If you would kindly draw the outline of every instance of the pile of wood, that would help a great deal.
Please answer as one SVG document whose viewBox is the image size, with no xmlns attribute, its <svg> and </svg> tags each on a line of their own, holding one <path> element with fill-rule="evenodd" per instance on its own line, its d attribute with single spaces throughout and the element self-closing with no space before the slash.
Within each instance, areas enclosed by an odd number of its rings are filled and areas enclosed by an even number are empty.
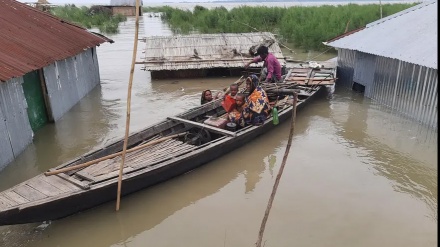
<svg viewBox="0 0 440 247">
<path fill-rule="evenodd" d="M 335 77 L 334 70 L 332 69 L 318 68 L 320 69 L 312 68 L 294 68 L 290 70 L 285 79 L 285 83 L 293 83 L 297 85 L 311 86 L 316 85 L 331 85 L 335 84 L 336 78 Z"/>
</svg>

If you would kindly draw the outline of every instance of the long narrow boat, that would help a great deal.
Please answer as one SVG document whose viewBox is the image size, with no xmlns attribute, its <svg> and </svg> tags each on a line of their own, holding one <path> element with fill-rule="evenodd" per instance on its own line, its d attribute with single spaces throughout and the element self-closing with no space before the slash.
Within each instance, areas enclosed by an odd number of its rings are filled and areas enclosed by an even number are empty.
<svg viewBox="0 0 440 247">
<path fill-rule="evenodd" d="M 131 152 L 127 154 L 123 174 L 122 195 L 126 195 L 169 179 L 192 170 L 237 148 L 242 146 L 256 137 L 276 127 L 271 116 L 261 126 L 249 126 L 235 131 L 231 131 L 203 123 L 208 117 L 220 116 L 225 113 L 220 101 L 217 100 L 172 117 L 131 135 L 128 140 L 128 148 Z M 34 177 L 0 193 L 0 225 L 9 225 L 36 222 L 59 219 L 96 206 L 109 201 L 115 200 L 121 156 L 117 154 L 123 149 L 123 138 L 101 149 L 92 151 L 54 168 L 47 172 Z M 313 81 L 312 73 L 304 73 L 299 69 L 292 69 L 285 80 L 285 85 L 289 84 L 298 91 L 298 99 L 297 110 L 301 109 L 309 102 L 323 91 L 325 83 L 330 81 L 325 78 Z M 292 107 L 288 100 L 282 100 L 277 103 L 279 121 L 283 122 L 291 117 Z M 93 161 L 97 162 L 92 165 L 67 171 L 73 167 Z M 335 80 L 334 70 L 330 70 L 329 75 Z M 46 175 L 50 173 L 58 173 L 54 175 Z"/>
</svg>

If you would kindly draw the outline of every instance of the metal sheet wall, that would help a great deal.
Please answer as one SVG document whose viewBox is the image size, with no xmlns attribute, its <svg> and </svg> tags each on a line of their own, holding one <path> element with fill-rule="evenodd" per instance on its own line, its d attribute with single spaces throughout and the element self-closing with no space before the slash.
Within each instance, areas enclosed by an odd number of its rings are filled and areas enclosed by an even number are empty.
<svg viewBox="0 0 440 247">
<path fill-rule="evenodd" d="M 389 58 L 377 57 L 376 62 L 376 71 L 373 86 L 371 93 L 368 97 L 388 106 L 397 111 L 430 127 L 437 129 L 438 125 L 437 117 L 438 115 L 437 103 L 438 97 L 438 70 Z"/>
<path fill-rule="evenodd" d="M 343 87 L 347 87 L 351 89 L 353 84 L 354 69 L 356 60 L 356 51 L 353 51 L 345 49 L 338 49 L 337 70 L 337 76 L 338 78 L 337 83 L 337 87 L 341 86 Z"/>
<path fill-rule="evenodd" d="M 344 49 L 338 49 L 338 79 L 337 86 L 352 87 L 354 81 L 366 86 L 364 95 L 403 114 L 408 117 L 413 119 L 432 128 L 437 129 L 438 125 L 437 117 L 438 115 L 437 103 L 438 97 L 438 70 L 394 59 L 377 56 Z"/>
<path fill-rule="evenodd" d="M 82 53 L 64 60 L 58 61 L 44 68 L 44 74 L 48 95 L 53 117 L 55 121 L 59 119 L 93 88 L 100 82 L 99 73 L 99 68 L 95 48 L 90 48 Z"/>
<path fill-rule="evenodd" d="M 368 97 L 369 97 L 370 93 L 372 89 L 372 85 L 374 80 L 375 68 L 376 63 L 375 62 L 376 56 L 374 55 L 369 54 L 360 52 L 357 52 L 355 65 L 354 70 L 353 81 L 362 85 L 365 86 L 365 90 L 364 95 Z"/>
<path fill-rule="evenodd" d="M 2 170 L 6 165 L 7 164 L 12 161 L 14 157 L 11 144 L 10 142 L 9 135 L 8 131 L 6 127 L 6 120 L 2 111 L 3 111 L 1 106 L 2 104 L 0 101 L 0 170 Z"/>
<path fill-rule="evenodd" d="M 0 83 L 0 163 L 0 170 L 15 157 L 19 154 L 26 148 L 28 144 L 32 142 L 33 134 L 28 118 L 27 111 L 26 112 L 27 105 L 22 86 L 23 77 L 11 79 L 4 83 Z"/>
</svg>

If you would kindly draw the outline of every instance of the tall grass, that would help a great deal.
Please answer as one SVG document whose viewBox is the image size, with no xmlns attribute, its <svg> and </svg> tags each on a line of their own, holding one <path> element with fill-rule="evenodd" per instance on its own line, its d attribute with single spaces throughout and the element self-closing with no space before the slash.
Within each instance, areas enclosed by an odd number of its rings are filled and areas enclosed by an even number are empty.
<svg viewBox="0 0 440 247">
<path fill-rule="evenodd" d="M 162 19 L 166 21 L 175 33 L 184 34 L 193 32 L 206 33 L 218 33 L 222 32 L 229 33 L 252 32 L 257 31 L 266 31 L 274 33 L 280 36 L 283 42 L 292 43 L 297 47 L 307 50 L 323 50 L 327 48 L 321 43 L 346 32 L 362 27 L 371 22 L 380 19 L 380 6 L 376 4 L 362 5 L 352 4 L 335 6 L 329 5 L 308 7 L 300 6 L 290 7 L 286 8 L 282 7 L 256 7 L 242 6 L 234 8 L 229 11 L 223 7 L 208 9 L 201 6 L 196 6 L 193 11 L 179 9 L 168 6 L 158 7 L 146 9 L 147 11 L 162 12 Z M 382 8 L 383 17 L 396 13 L 415 5 L 416 4 L 384 4 Z"/>
<path fill-rule="evenodd" d="M 118 14 L 113 16 L 110 10 L 103 7 L 93 6 L 89 8 L 84 6 L 80 7 L 76 7 L 75 5 L 64 5 L 51 8 L 51 13 L 56 16 L 60 18 L 64 19 L 89 29 L 93 27 L 99 28 L 100 32 L 107 33 L 117 33 L 119 23 L 125 21 L 126 17 L 122 15 Z"/>
</svg>

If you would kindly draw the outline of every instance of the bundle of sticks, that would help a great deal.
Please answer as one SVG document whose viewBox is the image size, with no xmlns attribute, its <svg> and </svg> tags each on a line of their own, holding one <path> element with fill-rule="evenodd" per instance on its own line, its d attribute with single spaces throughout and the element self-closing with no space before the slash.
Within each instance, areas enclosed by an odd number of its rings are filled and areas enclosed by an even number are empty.
<svg viewBox="0 0 440 247">
<path fill-rule="evenodd" d="M 283 83 L 261 83 L 262 88 L 265 90 L 269 98 L 277 97 L 281 95 L 293 95 L 294 93 L 298 93 L 301 88 L 297 88 L 299 87 L 296 83 L 292 82 L 285 82 Z"/>
</svg>

